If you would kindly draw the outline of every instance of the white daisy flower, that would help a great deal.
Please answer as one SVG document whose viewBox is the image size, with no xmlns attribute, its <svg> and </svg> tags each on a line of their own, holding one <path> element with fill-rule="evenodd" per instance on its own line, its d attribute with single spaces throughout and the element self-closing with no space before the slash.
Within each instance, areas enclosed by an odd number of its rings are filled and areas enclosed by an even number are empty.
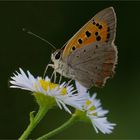
<svg viewBox="0 0 140 140">
<path fill-rule="evenodd" d="M 90 97 L 89 93 L 88 93 L 86 88 L 85 88 L 77 82 L 76 81 L 76 86 L 78 90 L 78 94 L 87 94 L 88 96 L 87 100 L 86 101 L 84 105 L 83 103 L 84 111 L 86 112 L 86 116 L 89 118 L 97 134 L 100 131 L 98 131 L 99 129 L 102 133 L 106 134 L 110 134 L 114 128 L 114 126 L 117 124 L 111 123 L 108 121 L 107 122 L 107 117 L 104 116 L 109 112 L 108 110 L 104 110 L 102 109 L 100 100 L 97 100 L 96 98 L 96 94 L 92 94 L 94 95 L 91 97 Z"/>
<path fill-rule="evenodd" d="M 71 113 L 71 112 L 66 105 L 69 105 L 75 108 L 82 110 L 82 106 L 86 99 L 87 99 L 85 95 L 79 94 L 76 93 L 76 91 L 72 85 L 68 86 L 64 81 L 63 83 L 59 85 L 59 84 L 52 83 L 48 77 L 46 75 L 45 79 L 43 79 L 40 77 L 35 78 L 28 70 L 27 72 L 27 76 L 24 71 L 20 68 L 20 72 L 18 72 L 14 73 L 14 76 L 12 76 L 10 81 L 11 85 L 10 87 L 13 88 L 18 88 L 30 91 L 37 93 L 41 93 L 47 96 L 52 97 L 53 97 L 57 104 L 60 108 L 61 110 L 63 106 L 63 108 L 68 112 Z"/>
</svg>

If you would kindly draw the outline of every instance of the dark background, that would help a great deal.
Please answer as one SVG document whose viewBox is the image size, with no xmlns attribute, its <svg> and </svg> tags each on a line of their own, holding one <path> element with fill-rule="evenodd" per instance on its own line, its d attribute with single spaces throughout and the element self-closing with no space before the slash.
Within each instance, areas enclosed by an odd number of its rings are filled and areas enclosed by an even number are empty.
<svg viewBox="0 0 140 140">
<path fill-rule="evenodd" d="M 110 110 L 108 117 L 109 120 L 117 124 L 114 131 L 111 135 L 96 134 L 92 126 L 84 123 L 78 123 L 52 138 L 58 139 L 88 139 L 92 138 L 101 139 L 133 139 L 135 138 L 140 139 L 140 61 L 140 2 L 0 2 L 0 112 L 0 138 L 18 138 L 26 128 L 29 122 L 29 118 L 28 115 L 30 111 L 37 110 L 37 106 L 33 97 L 28 92 L 16 89 L 10 89 L 8 86 L 8 81 L 13 72 L 20 67 L 25 70 L 29 70 L 34 76 L 43 75 L 44 70 L 49 61 L 52 50 L 49 45 L 46 44 L 40 40 L 33 37 L 22 31 L 23 27 L 27 28 L 48 40 L 58 48 L 59 48 L 82 26 L 96 13 L 105 8 L 110 6 L 114 6 L 117 16 L 117 34 L 115 43 L 118 46 L 119 56 L 118 64 L 116 70 L 116 74 L 113 79 L 109 80 L 104 88 L 100 89 L 95 89 L 91 90 L 98 93 L 97 97 L 101 99 L 103 107 Z M 33 132 L 29 138 L 36 138 L 49 131 L 57 127 L 67 120 L 71 116 L 63 110 L 57 108 L 50 111 Z"/>
</svg>

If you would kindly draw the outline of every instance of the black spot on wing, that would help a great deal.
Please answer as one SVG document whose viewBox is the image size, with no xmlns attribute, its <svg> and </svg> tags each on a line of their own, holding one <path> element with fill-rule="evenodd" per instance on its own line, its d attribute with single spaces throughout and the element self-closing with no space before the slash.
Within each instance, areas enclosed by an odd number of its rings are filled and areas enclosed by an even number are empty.
<svg viewBox="0 0 140 140">
<path fill-rule="evenodd" d="M 98 34 L 98 32 L 95 32 L 96 37 Z"/>
<path fill-rule="evenodd" d="M 97 36 L 96 39 L 98 41 L 102 40 L 101 39 L 101 36 Z"/>
<path fill-rule="evenodd" d="M 85 33 L 87 37 L 90 37 L 91 35 L 92 34 L 88 31 L 85 32 L 87 33 Z"/>
<path fill-rule="evenodd" d="M 72 48 L 73 52 L 76 48 L 74 45 Z"/>
<path fill-rule="evenodd" d="M 102 25 L 98 25 L 100 26 L 97 28 L 102 29 Z"/>
<path fill-rule="evenodd" d="M 82 42 L 82 39 L 78 39 L 79 44 L 82 44 L 83 40 Z"/>
</svg>

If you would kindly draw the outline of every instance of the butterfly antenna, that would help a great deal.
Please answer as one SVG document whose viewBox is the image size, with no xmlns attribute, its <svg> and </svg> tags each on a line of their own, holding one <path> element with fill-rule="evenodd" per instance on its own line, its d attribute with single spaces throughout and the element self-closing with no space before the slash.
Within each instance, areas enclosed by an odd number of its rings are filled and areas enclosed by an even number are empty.
<svg viewBox="0 0 140 140">
<path fill-rule="evenodd" d="M 24 28 L 22 30 L 27 33 L 31 35 L 36 37 L 37 38 L 38 38 L 48 44 L 55 50 L 56 50 L 56 47 L 48 41 L 45 39 L 34 33 L 29 30 L 28 30 Z"/>
</svg>

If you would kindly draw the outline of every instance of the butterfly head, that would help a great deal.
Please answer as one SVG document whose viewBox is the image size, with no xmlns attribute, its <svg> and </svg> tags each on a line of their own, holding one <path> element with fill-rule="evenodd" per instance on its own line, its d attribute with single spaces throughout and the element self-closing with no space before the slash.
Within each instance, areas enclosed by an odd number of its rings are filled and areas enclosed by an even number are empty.
<svg viewBox="0 0 140 140">
<path fill-rule="evenodd" d="M 62 51 L 63 50 L 60 49 L 56 50 L 53 54 L 52 52 L 51 59 L 54 63 L 60 61 L 62 57 Z"/>
</svg>

